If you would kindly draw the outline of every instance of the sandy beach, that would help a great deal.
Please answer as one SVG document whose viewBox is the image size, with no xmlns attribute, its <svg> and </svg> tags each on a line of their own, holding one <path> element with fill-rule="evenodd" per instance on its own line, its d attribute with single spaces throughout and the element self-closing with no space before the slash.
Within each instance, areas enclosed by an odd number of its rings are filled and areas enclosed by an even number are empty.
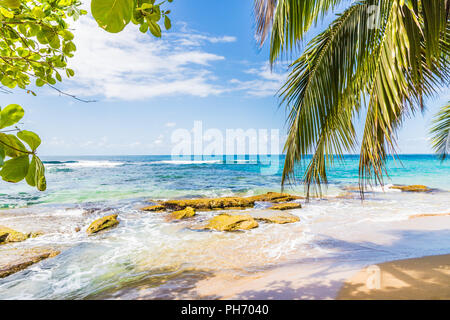
<svg viewBox="0 0 450 320">
<path fill-rule="evenodd" d="M 356 245 L 348 251 L 355 251 L 357 245 L 364 243 L 364 248 L 358 248 L 360 259 L 353 259 L 350 252 L 342 257 L 306 258 L 284 264 L 259 273 L 243 275 L 239 277 L 223 272 L 199 282 L 194 293 L 204 297 L 215 297 L 221 299 L 272 299 L 276 300 L 283 299 L 295 300 L 312 299 L 395 299 L 450 299 L 450 254 L 429 256 L 398 260 L 384 262 L 383 252 L 393 252 L 417 245 L 411 237 L 420 237 L 424 240 L 437 243 L 442 234 L 448 234 L 449 217 L 444 215 L 433 215 L 411 220 L 391 222 L 389 227 L 373 224 L 366 229 L 362 226 L 359 232 L 348 232 L 345 246 Z M 404 235 L 401 239 L 389 238 L 394 230 Z M 358 241 L 354 238 L 357 234 Z M 367 253 L 361 251 L 366 249 Z"/>
<path fill-rule="evenodd" d="M 362 270 L 345 282 L 336 299 L 350 300 L 348 299 L 365 299 L 376 300 L 380 299 L 397 300 L 406 300 L 421 299 L 433 300 L 450 299 L 450 255 L 441 255 L 437 256 L 430 256 L 419 258 L 393 261 L 371 266 Z"/>
</svg>

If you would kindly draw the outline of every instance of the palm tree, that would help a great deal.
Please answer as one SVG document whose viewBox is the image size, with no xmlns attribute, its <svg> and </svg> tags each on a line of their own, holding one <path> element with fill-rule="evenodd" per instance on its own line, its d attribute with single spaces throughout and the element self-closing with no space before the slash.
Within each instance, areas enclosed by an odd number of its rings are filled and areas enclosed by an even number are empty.
<svg viewBox="0 0 450 320">
<path fill-rule="evenodd" d="M 449 0 L 363 0 L 359 1 L 325 0 L 255 0 L 256 32 L 262 45 L 270 33 L 270 61 L 272 65 L 283 54 L 293 54 L 302 42 L 306 32 L 328 12 L 338 7 L 344 9 L 327 28 L 308 43 L 302 55 L 292 63 L 287 81 L 280 90 L 281 103 L 287 105 L 289 130 L 284 149 L 286 156 L 281 184 L 295 181 L 296 164 L 307 163 L 303 178 L 309 198 L 312 185 L 317 193 L 322 183 L 327 183 L 327 169 L 346 152 L 355 152 L 359 146 L 359 183 L 362 196 L 368 184 L 383 184 L 383 177 L 386 172 L 386 159 L 389 154 L 396 155 L 396 134 L 404 119 L 426 109 L 423 100 L 436 94 L 438 87 L 449 85 Z M 365 117 L 365 125 L 362 138 L 358 139 L 355 129 L 356 119 Z M 448 107 L 446 117 L 448 125 Z"/>
<path fill-rule="evenodd" d="M 445 160 L 450 150 L 450 102 L 445 106 L 443 107 L 439 113 L 435 116 L 434 121 L 434 125 L 431 130 L 431 134 L 433 135 L 433 147 L 440 156 L 441 160 Z"/>
</svg>

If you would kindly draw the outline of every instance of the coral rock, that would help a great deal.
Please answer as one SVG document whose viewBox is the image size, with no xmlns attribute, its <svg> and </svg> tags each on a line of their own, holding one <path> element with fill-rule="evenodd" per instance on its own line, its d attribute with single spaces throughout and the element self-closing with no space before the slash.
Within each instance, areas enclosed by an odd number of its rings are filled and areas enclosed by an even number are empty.
<svg viewBox="0 0 450 320">
<path fill-rule="evenodd" d="M 29 237 L 25 234 L 3 226 L 0 226 L 0 244 L 3 244 L 13 242 L 20 242 L 25 240 Z"/>
<path fill-rule="evenodd" d="M 271 207 L 268 209 L 275 210 L 284 210 L 297 209 L 302 207 L 300 203 L 281 203 L 283 204 L 278 204 Z"/>
<path fill-rule="evenodd" d="M 187 207 L 184 209 L 179 211 L 175 211 L 171 213 L 172 218 L 176 219 L 180 219 L 189 218 L 195 216 L 195 210 L 191 207 Z"/>
<path fill-rule="evenodd" d="M 252 229 L 258 227 L 258 223 L 254 218 L 249 215 L 236 215 L 222 214 L 217 216 L 216 216 L 209 221 L 205 228 L 208 229 L 212 229 L 220 231 L 226 231 L 247 230 Z"/>
<path fill-rule="evenodd" d="M 103 217 L 92 222 L 88 228 L 86 232 L 89 234 L 93 234 L 105 229 L 111 228 L 119 224 L 119 222 L 117 219 L 118 214 L 113 214 L 115 215 L 111 215 Z"/>
<path fill-rule="evenodd" d="M 262 213 L 260 214 L 254 215 L 254 217 L 257 221 L 261 221 L 269 223 L 281 224 L 294 223 L 300 221 L 300 218 L 294 215 L 286 213 L 274 213 L 276 214 L 270 213 Z"/>
<path fill-rule="evenodd" d="M 427 192 L 432 190 L 426 186 L 422 185 L 415 185 L 401 186 L 395 185 L 397 186 L 391 186 L 390 189 L 395 189 L 400 190 L 404 192 Z"/>
<path fill-rule="evenodd" d="M 140 209 L 144 211 L 160 212 L 165 210 L 165 207 L 162 205 L 153 205 L 151 206 L 146 207 Z"/>
</svg>

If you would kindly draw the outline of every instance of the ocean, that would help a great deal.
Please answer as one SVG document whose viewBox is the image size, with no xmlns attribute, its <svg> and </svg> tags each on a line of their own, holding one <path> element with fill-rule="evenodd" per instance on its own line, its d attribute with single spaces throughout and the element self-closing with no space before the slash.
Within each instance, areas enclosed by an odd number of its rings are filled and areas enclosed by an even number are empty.
<svg viewBox="0 0 450 320">
<path fill-rule="evenodd" d="M 321 198 L 314 198 L 307 202 L 301 200 L 303 208 L 290 212 L 300 217 L 300 222 L 286 225 L 263 224 L 250 231 L 226 233 L 194 230 L 191 227 L 203 222 L 219 212 L 200 212 L 196 218 L 175 222 L 166 221 L 164 214 L 144 212 L 138 209 L 149 204 L 147 200 L 234 196 L 248 196 L 279 190 L 284 156 L 272 156 L 271 169 L 258 158 L 250 157 L 227 158 L 223 157 L 174 160 L 169 156 L 120 156 L 42 157 L 46 167 L 47 191 L 39 192 L 23 183 L 16 184 L 0 183 L 0 224 L 21 231 L 43 231 L 45 235 L 20 243 L 8 245 L 12 248 L 50 247 L 60 249 L 62 254 L 36 264 L 25 270 L 0 280 L 0 299 L 136 299 L 217 298 L 221 295 L 216 292 L 205 294 L 197 290 L 199 282 L 224 274 L 232 278 L 245 278 L 285 264 L 306 265 L 312 261 L 323 267 L 350 266 L 354 268 L 381 261 L 450 253 L 450 225 L 420 227 L 420 222 L 413 228 L 408 224 L 412 215 L 450 212 L 450 161 L 441 162 L 435 155 L 401 155 L 398 160 L 388 162 L 389 177 L 385 179 L 385 187 L 373 187 L 362 202 L 357 191 L 351 189 L 358 184 L 358 156 L 346 156 L 329 169 L 329 182 Z M 118 227 L 95 236 L 86 236 L 85 230 L 90 222 L 101 216 L 118 212 L 120 223 Z M 394 184 L 422 184 L 434 189 L 428 193 L 408 193 L 388 188 Z M 304 194 L 304 187 L 300 184 L 286 187 L 285 192 L 300 195 Z M 255 208 L 245 211 L 264 210 L 268 204 L 258 203 Z"/>
</svg>

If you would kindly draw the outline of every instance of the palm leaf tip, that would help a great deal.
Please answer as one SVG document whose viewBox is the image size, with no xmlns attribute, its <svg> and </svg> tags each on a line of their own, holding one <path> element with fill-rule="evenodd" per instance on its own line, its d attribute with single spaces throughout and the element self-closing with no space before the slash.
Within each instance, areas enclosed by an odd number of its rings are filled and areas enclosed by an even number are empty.
<svg viewBox="0 0 450 320">
<path fill-rule="evenodd" d="M 446 106 L 442 107 L 442 108 L 436 115 L 433 120 L 433 125 L 430 131 L 432 138 L 432 146 L 436 153 L 440 156 L 441 160 L 445 160 L 449 153 L 450 149 L 450 101 Z"/>
</svg>

